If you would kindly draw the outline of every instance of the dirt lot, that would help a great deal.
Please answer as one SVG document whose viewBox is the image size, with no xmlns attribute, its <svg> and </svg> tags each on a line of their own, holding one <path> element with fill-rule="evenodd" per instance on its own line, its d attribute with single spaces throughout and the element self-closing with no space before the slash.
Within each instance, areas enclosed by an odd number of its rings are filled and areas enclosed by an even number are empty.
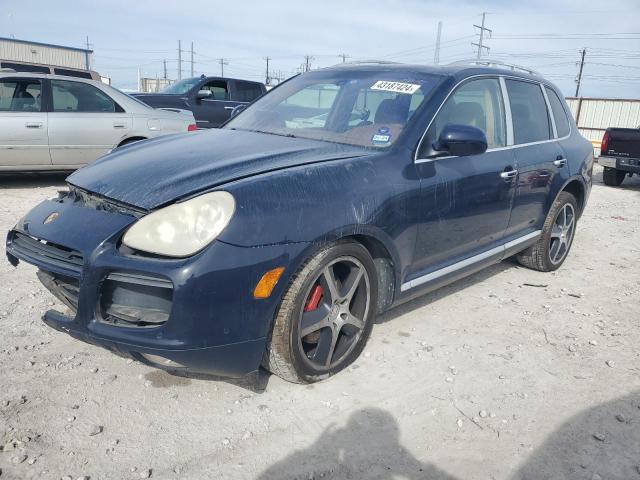
<svg viewBox="0 0 640 480">
<path fill-rule="evenodd" d="M 331 380 L 311 386 L 292 385 L 266 374 L 235 381 L 173 376 L 118 357 L 44 327 L 40 315 L 54 305 L 54 299 L 37 281 L 34 268 L 22 263 L 17 269 L 0 259 L 0 446 L 0 480 L 39 478 L 135 479 L 140 478 L 177 479 L 249 478 L 272 479 L 420 478 L 437 479 L 640 479 L 640 266 L 640 180 L 633 178 L 619 188 L 603 187 L 599 169 L 588 207 L 580 222 L 570 258 L 556 274 L 542 274 L 506 262 L 389 312 L 380 318 L 363 356 L 353 367 Z M 25 211 L 63 186 L 63 176 L 0 180 L 0 233 L 8 230 Z"/>
</svg>

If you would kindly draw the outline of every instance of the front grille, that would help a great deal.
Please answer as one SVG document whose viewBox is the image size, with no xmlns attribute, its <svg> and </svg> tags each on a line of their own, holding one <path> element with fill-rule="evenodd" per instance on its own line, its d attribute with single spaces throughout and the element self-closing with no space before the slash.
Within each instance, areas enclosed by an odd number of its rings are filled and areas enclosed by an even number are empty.
<svg viewBox="0 0 640 480">
<path fill-rule="evenodd" d="M 72 272 L 80 276 L 83 264 L 83 257 L 80 252 L 58 245 L 43 240 L 39 240 L 25 234 L 18 232 L 13 232 L 10 241 L 10 253 L 17 257 L 29 261 L 30 259 L 38 261 L 51 266 L 61 268 Z"/>
</svg>

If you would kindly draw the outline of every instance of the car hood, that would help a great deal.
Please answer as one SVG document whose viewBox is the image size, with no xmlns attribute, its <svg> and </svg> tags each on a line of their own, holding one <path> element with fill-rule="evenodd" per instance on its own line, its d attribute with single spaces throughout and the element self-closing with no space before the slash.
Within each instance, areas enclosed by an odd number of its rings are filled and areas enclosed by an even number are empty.
<svg viewBox="0 0 640 480">
<path fill-rule="evenodd" d="M 214 129 L 193 133 L 164 136 L 119 148 L 90 165 L 80 169 L 67 178 L 68 183 L 84 190 L 124 203 L 147 210 L 153 209 L 183 197 L 242 178 L 294 166 L 371 154 L 371 150 L 332 143 L 251 132 L 225 129 Z"/>
</svg>

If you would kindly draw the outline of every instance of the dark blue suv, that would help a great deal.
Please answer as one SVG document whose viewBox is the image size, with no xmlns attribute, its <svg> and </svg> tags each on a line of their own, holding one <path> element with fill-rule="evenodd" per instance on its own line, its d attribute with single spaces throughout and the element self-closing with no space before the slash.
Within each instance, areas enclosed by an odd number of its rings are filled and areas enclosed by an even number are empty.
<svg viewBox="0 0 640 480">
<path fill-rule="evenodd" d="M 167 136 L 122 148 L 67 177 L 68 191 L 33 208 L 7 235 L 7 256 L 15 266 L 20 259 L 37 266 L 40 280 L 69 308 L 65 314 L 51 309 L 43 320 L 57 330 L 158 367 L 236 376 L 264 367 L 291 382 L 312 382 L 329 377 L 354 361 L 362 351 L 377 313 L 512 256 L 528 267 L 541 271 L 555 271 L 566 259 L 591 188 L 593 155 L 591 144 L 580 136 L 558 89 L 534 73 L 493 65 L 468 64 L 441 68 L 390 64 L 355 64 L 315 71 L 289 79 L 236 116 L 222 128 L 190 135 Z"/>
</svg>

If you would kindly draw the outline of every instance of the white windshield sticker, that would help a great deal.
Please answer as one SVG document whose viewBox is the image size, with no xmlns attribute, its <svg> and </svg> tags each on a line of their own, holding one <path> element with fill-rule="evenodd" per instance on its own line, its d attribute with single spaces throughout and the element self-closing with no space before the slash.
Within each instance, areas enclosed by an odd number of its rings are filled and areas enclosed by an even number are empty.
<svg viewBox="0 0 640 480">
<path fill-rule="evenodd" d="M 376 82 L 371 88 L 371 90 L 378 90 L 406 94 L 414 94 L 420 87 L 420 85 L 407 83 L 388 81 L 381 81 Z"/>
</svg>

